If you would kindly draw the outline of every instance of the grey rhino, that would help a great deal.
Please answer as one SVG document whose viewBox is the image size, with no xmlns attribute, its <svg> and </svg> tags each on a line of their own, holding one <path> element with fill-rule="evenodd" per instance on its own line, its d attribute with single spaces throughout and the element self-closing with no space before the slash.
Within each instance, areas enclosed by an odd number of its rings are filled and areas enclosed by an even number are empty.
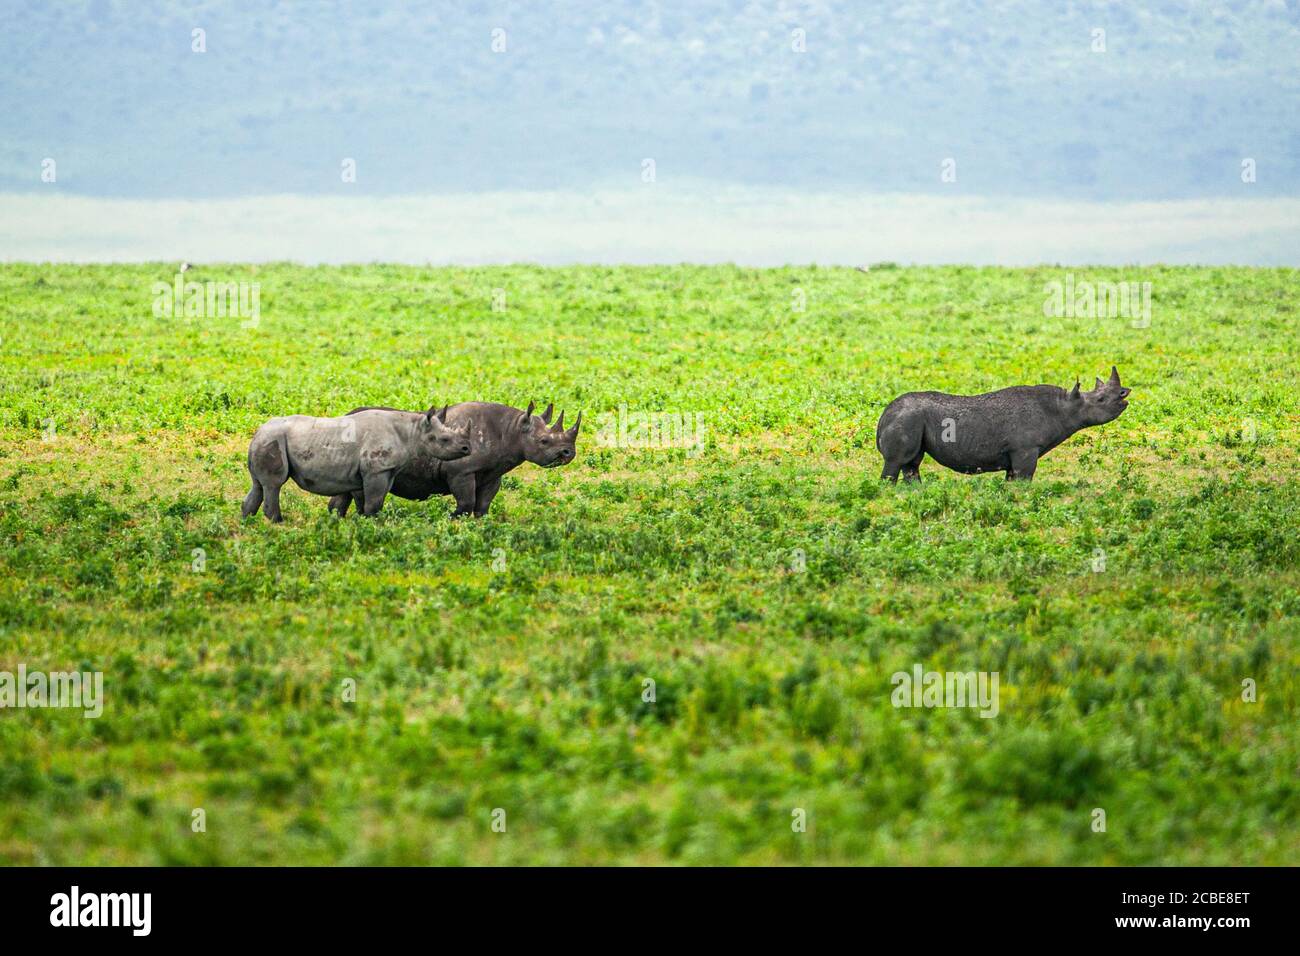
<svg viewBox="0 0 1300 956">
<path fill-rule="evenodd" d="M 248 466 L 253 484 L 242 505 L 242 516 L 253 515 L 261 505 L 267 518 L 276 523 L 282 520 L 279 503 L 280 487 L 291 477 L 304 491 L 327 496 L 344 493 L 358 497 L 364 515 L 377 514 L 394 481 L 413 461 L 427 457 L 449 462 L 467 456 L 472 451 L 467 427 L 448 427 L 446 406 L 441 411 L 411 412 L 388 410 L 370 410 L 352 417 L 325 418 L 300 415 L 273 418 L 259 428 L 249 445 Z"/>
<path fill-rule="evenodd" d="M 876 444 L 885 461 L 881 478 L 896 481 L 901 469 L 905 481 L 920 481 L 919 467 L 926 453 L 943 466 L 966 474 L 1005 471 L 1007 480 L 1032 480 L 1039 458 L 1081 429 L 1110 422 L 1125 410 L 1130 389 L 1121 386 L 1118 370 L 1114 367 L 1106 384 L 1098 377 L 1093 391 L 1081 393 L 1078 381 L 1070 391 L 1051 385 L 1015 386 L 975 396 L 952 395 L 939 392 L 910 392 L 888 404 L 877 424 Z"/>
<path fill-rule="evenodd" d="M 496 403 L 468 402 L 451 406 L 447 413 L 448 424 L 460 428 L 469 427 L 474 443 L 472 455 L 453 461 L 442 461 L 433 456 L 419 456 L 396 476 L 391 490 L 394 495 L 413 500 L 425 500 L 435 494 L 454 496 L 456 501 L 453 517 L 468 515 L 484 517 L 498 491 L 503 476 L 527 460 L 546 468 L 566 465 L 574 459 L 581 422 L 581 412 L 570 429 L 564 429 L 562 411 L 554 426 L 549 425 L 554 406 L 549 404 L 541 416 L 533 415 L 535 406 L 531 402 L 526 410 Z M 330 500 L 329 508 L 343 518 L 354 498 L 361 504 L 357 494 L 338 493 Z M 350 415 L 363 414 L 371 409 L 355 409 Z"/>
</svg>

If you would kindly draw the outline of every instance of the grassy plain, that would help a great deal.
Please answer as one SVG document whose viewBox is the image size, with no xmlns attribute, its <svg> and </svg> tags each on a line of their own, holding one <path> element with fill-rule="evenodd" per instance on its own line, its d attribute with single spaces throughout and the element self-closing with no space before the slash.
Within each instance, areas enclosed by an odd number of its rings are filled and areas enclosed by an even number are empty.
<svg viewBox="0 0 1300 956">
<path fill-rule="evenodd" d="M 1295 270 L 1218 268 L 1074 269 L 1075 281 L 1151 281 L 1152 321 L 1045 317 L 1045 286 L 1065 269 L 420 268 L 197 267 L 186 279 L 260 283 L 260 319 L 155 317 L 153 283 L 173 281 L 173 265 L 0 267 L 0 669 L 103 671 L 104 716 L 62 710 L 0 710 L 0 862 L 15 864 L 559 863 L 1270 864 L 1299 862 L 1300 408 L 1296 345 L 1300 278 Z M 450 500 L 390 501 L 377 519 L 332 519 L 323 500 L 286 486 L 283 525 L 239 518 L 248 437 L 270 415 L 342 413 L 362 402 L 414 407 L 472 399 L 553 402 L 590 422 L 571 467 L 514 471 L 486 520 L 450 521 Z M 1017 383 L 1087 384 L 1114 364 L 1134 395 L 1119 421 L 1080 434 L 1042 460 L 1032 486 L 951 474 L 926 461 L 921 487 L 881 486 L 873 425 L 887 401 L 909 388 L 975 392 Z M 926 669 L 1000 673 L 1001 713 L 892 707 L 892 673 Z M 601 447 L 595 417 L 620 408 L 703 414 L 704 451 Z"/>
</svg>

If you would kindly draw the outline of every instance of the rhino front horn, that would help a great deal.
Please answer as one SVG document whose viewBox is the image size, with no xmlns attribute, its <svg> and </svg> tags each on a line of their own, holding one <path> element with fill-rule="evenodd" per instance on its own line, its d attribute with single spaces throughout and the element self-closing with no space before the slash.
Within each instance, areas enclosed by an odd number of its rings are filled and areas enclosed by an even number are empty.
<svg viewBox="0 0 1300 956">
<path fill-rule="evenodd" d="M 1120 378 L 1116 366 L 1112 366 L 1109 384 L 1116 386 L 1120 386 Z"/>
<path fill-rule="evenodd" d="M 565 433 L 566 437 L 576 438 L 579 431 L 582 419 L 581 410 L 578 414 L 573 427 Z"/>
</svg>

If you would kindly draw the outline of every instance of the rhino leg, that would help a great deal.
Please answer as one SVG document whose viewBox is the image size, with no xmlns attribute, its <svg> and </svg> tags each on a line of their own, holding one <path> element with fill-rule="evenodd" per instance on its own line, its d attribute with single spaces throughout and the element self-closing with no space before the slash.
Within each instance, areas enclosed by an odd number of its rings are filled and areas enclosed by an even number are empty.
<svg viewBox="0 0 1300 956">
<path fill-rule="evenodd" d="M 478 484 L 473 514 L 477 517 L 483 517 L 487 513 L 494 498 L 499 490 L 502 477 L 498 476 Z"/>
<path fill-rule="evenodd" d="M 279 501 L 280 492 L 283 482 L 264 488 L 265 495 L 263 509 L 263 513 L 274 523 L 283 522 Z"/>
<path fill-rule="evenodd" d="M 895 403 L 883 414 L 877 428 L 877 447 L 885 461 L 881 479 L 896 481 L 901 470 L 906 481 L 919 480 L 919 466 L 924 454 L 923 445 L 925 427 L 923 410 L 908 404 Z"/>
<path fill-rule="evenodd" d="M 1011 452 L 1010 461 L 1011 466 L 1006 473 L 1007 481 L 1016 480 L 1032 481 L 1039 455 L 1037 448 L 1030 448 Z"/>
<path fill-rule="evenodd" d="M 362 508 L 362 514 L 366 516 L 373 516 L 381 510 L 385 498 L 392 486 L 394 472 L 391 470 L 365 475 L 363 479 L 363 488 L 364 502 Z"/>
<path fill-rule="evenodd" d="M 919 467 L 924 457 L 923 453 L 917 455 L 915 459 L 902 465 L 902 474 L 905 482 L 920 482 Z"/>
<path fill-rule="evenodd" d="M 886 456 L 881 479 L 896 482 L 901 471 L 905 482 L 920 481 L 919 467 L 924 457 L 924 451 L 919 451 L 910 458 L 903 458 Z"/>
<path fill-rule="evenodd" d="M 471 473 L 457 475 L 449 481 L 450 492 L 454 495 L 457 505 L 451 517 L 459 517 L 474 513 L 476 505 L 476 488 L 477 484 L 475 474 Z"/>
<path fill-rule="evenodd" d="M 256 513 L 263 501 L 263 491 L 261 485 L 254 477 L 252 481 L 252 486 L 245 498 L 241 510 L 241 515 L 246 518 L 251 515 Z"/>
<path fill-rule="evenodd" d="M 254 513 L 257 504 L 261 502 L 263 514 L 272 522 L 282 521 L 279 503 L 279 492 L 289 475 L 286 443 L 282 435 L 275 434 L 264 436 L 255 436 L 250 448 L 248 466 L 256 488 L 250 491 L 244 502 L 244 514 Z"/>
<path fill-rule="evenodd" d="M 333 496 L 329 499 L 328 506 L 328 510 L 337 514 L 339 518 L 344 517 L 352 503 L 353 499 L 352 492 Z"/>
</svg>

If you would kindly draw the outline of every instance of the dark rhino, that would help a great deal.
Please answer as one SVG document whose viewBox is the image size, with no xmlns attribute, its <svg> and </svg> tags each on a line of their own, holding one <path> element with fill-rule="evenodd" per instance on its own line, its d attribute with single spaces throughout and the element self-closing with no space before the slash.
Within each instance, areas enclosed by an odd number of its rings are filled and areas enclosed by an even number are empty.
<svg viewBox="0 0 1300 956">
<path fill-rule="evenodd" d="M 1007 479 L 1032 480 L 1039 458 L 1081 429 L 1113 421 L 1125 410 L 1130 389 L 1121 386 L 1118 370 L 1114 367 L 1106 384 L 1098 377 L 1093 391 L 1081 392 L 1078 382 L 1070 392 L 1052 385 L 1016 386 L 975 396 L 952 395 L 939 392 L 911 392 L 900 396 L 888 405 L 878 421 L 876 444 L 885 461 L 882 478 L 896 481 L 900 470 L 906 481 L 919 481 L 919 467 L 926 453 L 944 467 L 967 474 L 1004 471 Z"/>
<path fill-rule="evenodd" d="M 570 429 L 564 429 L 564 412 L 551 426 L 552 404 L 539 416 L 533 414 L 535 407 L 531 402 L 526 410 L 495 403 L 467 402 L 451 406 L 447 411 L 447 425 L 459 429 L 468 429 L 474 446 L 471 455 L 451 461 L 432 455 L 419 455 L 395 476 L 391 490 L 393 495 L 413 500 L 425 500 L 434 495 L 453 495 L 456 501 L 453 517 L 472 514 L 477 517 L 485 515 L 498 491 L 503 476 L 526 461 L 548 468 L 564 466 L 574 460 L 581 419 L 581 412 Z M 355 498 L 360 504 L 360 495 L 337 493 L 328 504 L 342 518 Z M 375 409 L 361 408 L 348 415 L 362 414 Z"/>
</svg>

